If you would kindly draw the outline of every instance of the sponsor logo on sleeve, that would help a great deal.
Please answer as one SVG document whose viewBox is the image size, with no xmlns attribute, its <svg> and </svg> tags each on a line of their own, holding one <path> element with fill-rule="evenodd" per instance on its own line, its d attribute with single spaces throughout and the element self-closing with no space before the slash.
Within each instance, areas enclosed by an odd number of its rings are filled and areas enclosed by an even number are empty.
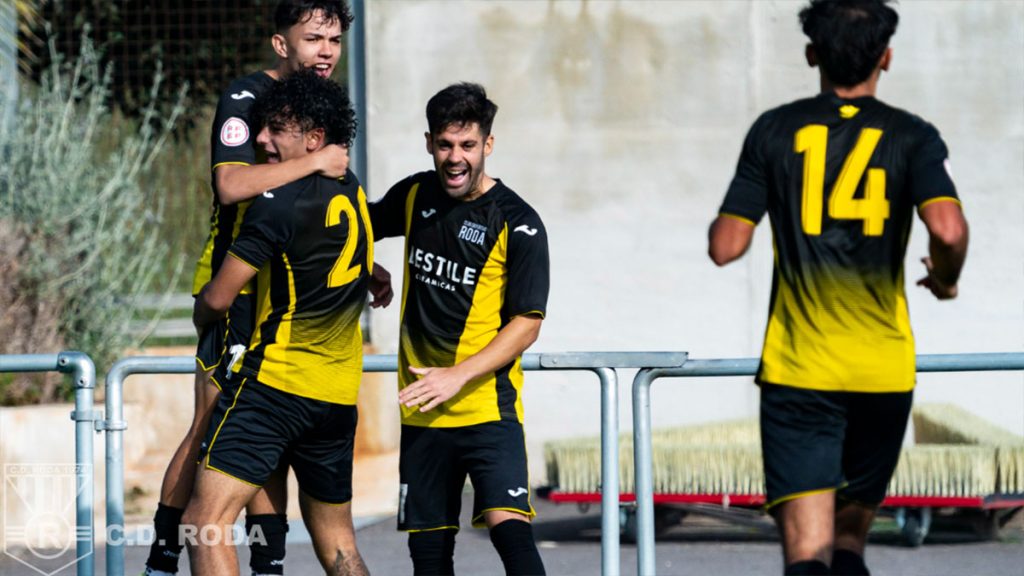
<svg viewBox="0 0 1024 576">
<path fill-rule="evenodd" d="M 236 147 L 244 144 L 248 142 L 250 133 L 249 128 L 246 122 L 240 118 L 236 117 L 230 117 L 222 126 L 220 133 L 220 140 L 223 145 L 230 147 Z"/>
<path fill-rule="evenodd" d="M 255 95 L 248 90 L 244 90 L 239 93 L 231 94 L 231 98 L 235 100 L 241 100 L 246 98 L 250 98 L 255 99 Z"/>
</svg>

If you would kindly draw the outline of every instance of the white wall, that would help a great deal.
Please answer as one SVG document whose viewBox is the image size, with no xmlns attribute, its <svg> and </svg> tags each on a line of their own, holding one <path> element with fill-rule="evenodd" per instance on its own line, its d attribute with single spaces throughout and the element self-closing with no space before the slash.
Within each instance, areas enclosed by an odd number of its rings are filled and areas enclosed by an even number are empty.
<svg viewBox="0 0 1024 576">
<path fill-rule="evenodd" d="M 716 269 L 706 257 L 706 230 L 728 185 L 745 131 L 761 110 L 817 92 L 817 73 L 803 62 L 803 38 L 796 17 L 802 2 L 737 1 L 369 1 L 368 5 L 369 196 L 376 198 L 402 176 L 432 167 L 423 145 L 426 99 L 451 82 L 467 80 L 483 83 L 500 108 L 495 125 L 496 147 L 486 166 L 538 209 L 549 230 L 553 280 L 548 319 L 533 351 L 606 350 L 685 350 L 700 358 L 756 356 L 760 350 L 771 281 L 770 231 L 762 225 L 750 254 L 728 268 Z M 902 2 L 896 6 L 902 21 L 893 42 L 895 64 L 881 82 L 879 98 L 917 113 L 938 126 L 950 149 L 956 181 L 972 226 L 971 249 L 957 301 L 939 304 L 913 283 L 922 270 L 917 258 L 926 254 L 925 230 L 915 227 L 908 254 L 908 296 L 919 353 L 1024 350 L 1024 2 Z M 527 377 L 526 412 L 534 475 L 542 474 L 541 444 L 551 438 L 599 432 L 597 379 L 587 374 L 532 373 Z M 661 380 L 653 389 L 654 426 L 754 415 L 757 389 L 747 379 Z M 975 373 L 963 375 L 921 375 L 917 401 L 953 401 L 1017 433 L 1024 433 L 1024 378 L 1022 374 Z M 374 315 L 375 344 L 383 351 L 395 351 L 399 307 Z M 378 243 L 378 261 L 401 276 L 401 241 Z M 622 373 L 622 425 L 628 429 L 631 373 Z"/>
</svg>

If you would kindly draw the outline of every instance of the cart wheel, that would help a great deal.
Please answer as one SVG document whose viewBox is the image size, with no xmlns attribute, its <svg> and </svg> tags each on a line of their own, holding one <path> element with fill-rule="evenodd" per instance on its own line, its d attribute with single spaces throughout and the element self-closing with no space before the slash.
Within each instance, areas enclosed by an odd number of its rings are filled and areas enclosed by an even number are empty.
<svg viewBox="0 0 1024 576">
<path fill-rule="evenodd" d="M 1003 528 L 1015 515 L 1021 511 L 1021 508 L 982 511 L 979 515 L 974 518 L 973 527 L 976 534 L 984 540 L 995 540 L 999 539 Z"/>
<path fill-rule="evenodd" d="M 637 521 L 637 513 L 635 507 L 620 507 L 620 537 L 623 542 L 632 543 L 636 543 L 638 534 Z"/>
<path fill-rule="evenodd" d="M 896 521 L 901 530 L 902 537 L 907 545 L 911 547 L 920 547 L 928 534 L 931 522 L 931 508 L 910 509 L 906 508 L 899 508 L 896 512 Z"/>
</svg>

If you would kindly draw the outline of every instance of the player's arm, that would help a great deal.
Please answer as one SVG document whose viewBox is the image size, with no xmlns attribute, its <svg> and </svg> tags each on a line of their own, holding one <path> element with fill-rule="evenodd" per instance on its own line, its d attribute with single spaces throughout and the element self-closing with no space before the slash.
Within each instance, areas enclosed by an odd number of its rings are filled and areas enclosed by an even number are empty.
<svg viewBox="0 0 1024 576">
<path fill-rule="evenodd" d="M 315 173 L 332 178 L 342 178 L 346 173 L 349 161 L 347 148 L 332 144 L 305 156 L 274 164 L 253 164 L 229 163 L 218 165 L 214 171 L 220 204 L 229 205 L 256 197 L 265 191 L 277 188 Z"/>
<path fill-rule="evenodd" d="M 741 257 L 749 249 L 756 225 L 752 221 L 726 214 L 720 214 L 711 224 L 708 234 L 708 253 L 712 261 L 719 266 L 723 266 Z"/>
<path fill-rule="evenodd" d="M 492 341 L 476 354 L 451 367 L 409 367 L 410 371 L 422 378 L 399 391 L 399 401 L 407 407 L 421 405 L 420 412 L 427 412 L 456 395 L 469 382 L 484 375 L 495 371 L 511 362 L 535 342 L 539 335 L 542 318 L 539 314 L 528 314 L 514 317 L 505 327 L 500 330 Z"/>
<path fill-rule="evenodd" d="M 956 298 L 958 290 L 957 283 L 966 257 L 968 242 L 968 226 L 959 203 L 952 201 L 938 201 L 924 204 L 919 210 L 919 216 L 926 226 L 929 234 L 929 257 L 922 259 L 928 274 L 919 280 L 917 284 L 926 287 L 940 300 Z"/>
<path fill-rule="evenodd" d="M 374 263 L 371 272 L 369 286 L 369 291 L 372 298 L 370 304 L 371 308 L 387 307 L 393 299 L 393 292 L 390 272 L 378 264 Z"/>
<path fill-rule="evenodd" d="M 225 316 L 234 300 L 244 287 L 256 274 L 256 270 L 233 255 L 229 254 L 225 259 L 219 271 L 212 281 L 205 285 L 194 301 L 193 322 L 200 334 L 208 325 L 217 321 Z"/>
</svg>

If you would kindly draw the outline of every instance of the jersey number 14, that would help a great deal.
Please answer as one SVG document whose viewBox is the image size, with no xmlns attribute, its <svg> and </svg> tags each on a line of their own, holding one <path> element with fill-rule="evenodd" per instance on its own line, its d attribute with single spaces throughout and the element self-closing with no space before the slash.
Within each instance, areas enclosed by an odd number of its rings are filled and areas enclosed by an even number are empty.
<svg viewBox="0 0 1024 576">
<path fill-rule="evenodd" d="M 838 177 L 832 188 L 828 203 L 828 216 L 840 220 L 862 220 L 864 236 L 882 236 L 884 224 L 890 213 L 889 202 L 885 197 L 886 175 L 884 169 L 866 167 L 882 135 L 882 131 L 874 128 L 863 128 L 853 149 L 846 157 Z M 828 126 L 812 124 L 802 128 L 795 135 L 794 152 L 804 154 L 801 217 L 802 228 L 805 234 L 815 236 L 821 234 L 822 223 L 826 153 L 828 141 Z M 864 198 L 853 198 L 866 172 Z"/>
</svg>

